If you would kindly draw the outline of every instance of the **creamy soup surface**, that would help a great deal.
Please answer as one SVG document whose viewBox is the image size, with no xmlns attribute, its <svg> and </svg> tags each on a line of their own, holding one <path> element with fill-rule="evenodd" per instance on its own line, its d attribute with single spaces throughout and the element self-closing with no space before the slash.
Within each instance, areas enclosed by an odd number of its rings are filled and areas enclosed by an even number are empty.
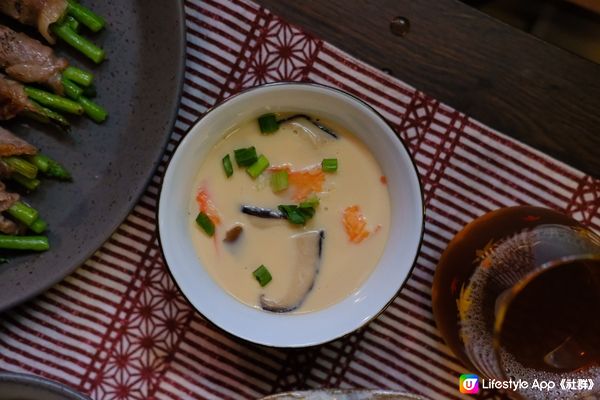
<svg viewBox="0 0 600 400">
<path fill-rule="evenodd" d="M 385 178 L 375 158 L 361 142 L 342 126 L 310 116 L 314 121 L 331 129 L 338 139 L 321 130 L 307 119 L 297 118 L 281 124 L 274 134 L 261 134 L 257 120 L 248 121 L 227 134 L 209 153 L 201 165 L 189 200 L 190 232 L 199 258 L 214 280 L 227 292 L 246 305 L 271 311 L 309 312 L 323 309 L 344 299 L 356 291 L 374 269 L 387 243 L 390 220 L 390 202 Z M 315 196 L 320 200 L 314 214 L 304 225 L 295 225 L 284 219 L 268 219 L 242 213 L 241 208 L 245 205 L 277 210 L 279 205 L 298 204 L 306 200 L 314 200 Z M 254 180 L 245 169 L 237 166 L 233 150 L 251 147 L 269 159 L 270 167 Z M 283 169 L 289 172 L 288 189 L 275 193 L 270 182 L 273 171 Z M 194 220 L 200 211 L 205 211 L 214 220 L 215 232 L 211 238 Z M 273 278 L 262 288 L 253 273 L 262 264 Z M 338 160 L 337 172 L 321 171 L 321 160 L 333 158 Z M 228 153 L 231 157 L 234 173 L 229 177 L 225 175 L 222 159 Z M 234 242 L 224 241 L 228 231 L 236 225 L 243 229 Z"/>
</svg>

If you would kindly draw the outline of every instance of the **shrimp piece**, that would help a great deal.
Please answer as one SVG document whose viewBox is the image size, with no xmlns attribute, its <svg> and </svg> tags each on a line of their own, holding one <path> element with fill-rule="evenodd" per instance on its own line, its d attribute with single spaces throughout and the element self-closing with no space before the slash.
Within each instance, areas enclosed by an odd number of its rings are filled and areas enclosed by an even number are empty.
<svg viewBox="0 0 600 400">
<path fill-rule="evenodd" d="M 360 243 L 370 235 L 370 231 L 366 228 L 367 224 L 367 220 L 362 214 L 358 205 L 353 205 L 345 209 L 343 215 L 343 220 L 342 220 L 345 230 L 350 241 L 354 243 Z"/>
<path fill-rule="evenodd" d="M 219 225 L 221 223 L 221 219 L 219 215 L 218 211 L 205 188 L 201 188 L 198 192 L 196 198 L 200 211 L 206 214 L 215 225 Z"/>
<path fill-rule="evenodd" d="M 290 186 L 294 188 L 293 200 L 297 201 L 303 201 L 313 194 L 319 193 L 323 191 L 323 185 L 325 181 L 325 175 L 320 166 L 316 166 L 300 170 L 293 171 L 290 166 L 288 164 L 281 166 L 277 166 L 269 168 L 270 172 L 284 171 L 284 170 L 288 172 L 288 181 Z"/>
</svg>

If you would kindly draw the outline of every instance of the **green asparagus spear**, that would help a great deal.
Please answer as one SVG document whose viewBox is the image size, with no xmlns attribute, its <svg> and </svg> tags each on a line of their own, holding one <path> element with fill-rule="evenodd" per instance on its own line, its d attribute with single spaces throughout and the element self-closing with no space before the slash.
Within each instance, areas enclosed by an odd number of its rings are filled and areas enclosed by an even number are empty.
<svg viewBox="0 0 600 400">
<path fill-rule="evenodd" d="M 39 215 L 38 211 L 26 204 L 22 202 L 18 201 L 11 206 L 7 211 L 12 217 L 28 226 L 30 226 L 38 219 Z"/>
<path fill-rule="evenodd" d="M 85 38 L 75 32 L 66 24 L 55 23 L 51 27 L 54 34 L 73 47 L 98 64 L 104 60 L 105 56 L 104 50 L 100 48 Z"/>
<path fill-rule="evenodd" d="M 45 251 L 49 249 L 49 243 L 47 237 L 43 236 L 20 236 L 4 235 L 0 235 L 0 248 L 4 249 L 25 250 L 41 251 Z"/>
<path fill-rule="evenodd" d="M 82 94 L 84 90 L 74 83 L 63 76 L 62 78 L 62 82 L 64 90 L 65 95 L 73 100 L 77 100 Z"/>
<path fill-rule="evenodd" d="M 106 120 L 108 116 L 108 112 L 101 106 L 90 100 L 82 95 L 83 91 L 79 86 L 67 79 L 63 76 L 62 80 L 66 95 L 72 99 L 77 102 L 83 107 L 85 114 L 97 123 L 101 123 Z"/>
<path fill-rule="evenodd" d="M 36 178 L 38 172 L 38 168 L 33 164 L 19 157 L 12 156 L 10 157 L 3 157 L 2 161 L 7 165 L 15 172 L 20 174 L 27 178 L 32 179 Z"/>
<path fill-rule="evenodd" d="M 40 234 L 46 231 L 48 225 L 47 224 L 43 219 L 39 218 L 38 217 L 29 227 L 29 229 L 35 233 Z"/>
<path fill-rule="evenodd" d="M 78 115 L 83 114 L 84 110 L 82 106 L 71 100 L 46 92 L 46 91 L 31 87 L 25 87 L 25 91 L 29 98 L 43 105 L 56 110 Z"/>
<path fill-rule="evenodd" d="M 18 173 L 14 173 L 11 177 L 12 181 L 13 180 L 28 190 L 31 191 L 35 190 L 40 184 L 42 182 L 38 179 L 34 179 L 28 178 Z"/>
<path fill-rule="evenodd" d="M 31 163 L 37 167 L 39 172 L 44 173 L 48 170 L 49 166 L 49 161 L 50 159 L 46 156 L 39 153 L 37 154 L 32 156 L 28 156 L 27 155 L 26 160 Z"/>
<path fill-rule="evenodd" d="M 78 100 L 79 104 L 84 108 L 85 114 L 97 123 L 101 123 L 107 119 L 108 113 L 104 108 L 92 101 L 88 99 L 81 95 Z"/>
<path fill-rule="evenodd" d="M 40 172 L 49 177 L 54 178 L 65 181 L 71 181 L 72 179 L 71 175 L 67 169 L 57 162 L 44 154 L 39 153 L 35 155 L 26 157 L 28 161 L 37 167 Z"/>
<path fill-rule="evenodd" d="M 89 9 L 83 6 L 72 0 L 68 0 L 67 13 L 73 17 L 82 24 L 89 28 L 93 32 L 97 32 L 104 28 L 105 24 L 105 19 L 95 13 Z"/>
<path fill-rule="evenodd" d="M 49 167 L 45 174 L 49 177 L 64 181 L 72 181 L 72 177 L 69 171 L 60 164 L 53 160 L 49 160 Z"/>
<path fill-rule="evenodd" d="M 38 234 L 43 233 L 47 228 L 47 223 L 43 219 L 39 217 L 38 211 L 32 207 L 24 203 L 19 201 L 12 205 L 7 211 L 12 217 L 29 227 L 29 229 Z"/>
<path fill-rule="evenodd" d="M 64 22 L 68 24 L 68 25 L 74 32 L 79 33 L 80 23 L 78 20 L 73 17 L 69 15 L 67 15 L 64 20 Z"/>
<path fill-rule="evenodd" d="M 66 131 L 70 130 L 70 124 L 68 120 L 60 114 L 54 111 L 42 106 L 36 102 L 31 99 L 29 99 L 33 107 L 33 108 L 24 112 L 25 115 L 30 118 L 39 121 L 43 123 L 50 123 Z"/>
<path fill-rule="evenodd" d="M 94 78 L 93 74 L 87 71 L 82 70 L 76 67 L 69 66 L 62 73 L 63 77 L 75 83 L 84 87 L 89 87 L 92 83 Z"/>
</svg>

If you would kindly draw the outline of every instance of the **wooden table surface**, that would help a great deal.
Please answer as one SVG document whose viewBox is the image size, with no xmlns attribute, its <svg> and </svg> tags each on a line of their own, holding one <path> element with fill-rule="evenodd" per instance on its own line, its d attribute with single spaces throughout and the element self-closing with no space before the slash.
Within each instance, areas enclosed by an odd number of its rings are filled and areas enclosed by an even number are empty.
<svg viewBox="0 0 600 400">
<path fill-rule="evenodd" d="M 391 71 L 392 75 L 480 121 L 596 177 L 600 177 L 600 66 L 538 39 L 492 18 L 456 0 L 301 0 L 295 1 L 259 0 L 260 4 L 286 19 L 371 65 Z M 403 36 L 395 36 L 390 29 L 390 21 L 399 15 L 410 20 L 410 32 Z"/>
</svg>

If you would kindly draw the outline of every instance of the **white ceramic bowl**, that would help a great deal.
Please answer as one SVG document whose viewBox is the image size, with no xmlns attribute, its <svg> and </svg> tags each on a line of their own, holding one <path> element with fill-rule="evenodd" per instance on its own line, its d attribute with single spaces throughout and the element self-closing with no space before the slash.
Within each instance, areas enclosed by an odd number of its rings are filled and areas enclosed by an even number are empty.
<svg viewBox="0 0 600 400">
<path fill-rule="evenodd" d="M 192 127 L 175 152 L 165 173 L 158 210 L 159 237 L 163 253 L 172 275 L 184 295 L 195 308 L 209 320 L 229 333 L 255 343 L 279 347 L 300 347 L 320 344 L 340 337 L 357 329 L 378 315 L 396 295 L 409 275 L 418 253 L 423 233 L 424 217 L 421 185 L 413 162 L 408 152 L 391 128 L 377 112 L 357 98 L 336 89 L 314 84 L 281 83 L 261 86 L 248 90 L 228 99 L 208 112 Z M 367 280 L 355 293 L 338 303 L 320 311 L 301 314 L 277 314 L 253 308 L 243 304 L 223 290 L 210 276 L 197 256 L 189 234 L 188 205 L 194 180 L 203 161 L 209 151 L 226 133 L 239 124 L 268 112 L 291 112 L 317 115 L 336 122 L 346 127 L 364 142 L 379 162 L 387 181 L 391 200 L 391 225 L 388 242 L 379 263 Z"/>
</svg>

